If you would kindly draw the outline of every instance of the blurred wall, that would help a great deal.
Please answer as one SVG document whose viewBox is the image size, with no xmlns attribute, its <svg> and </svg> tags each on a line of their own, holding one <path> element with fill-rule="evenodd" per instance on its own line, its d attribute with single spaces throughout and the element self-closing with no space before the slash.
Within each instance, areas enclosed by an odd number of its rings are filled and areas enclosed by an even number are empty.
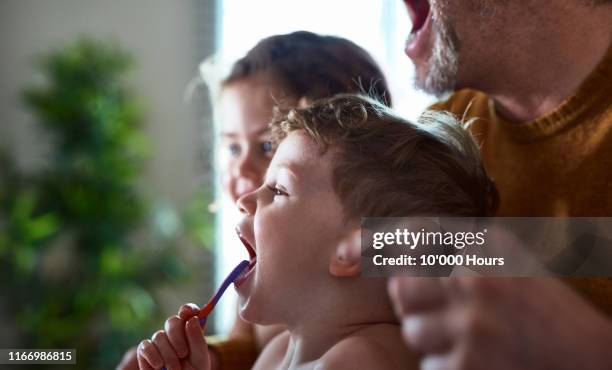
<svg viewBox="0 0 612 370">
<path fill-rule="evenodd" d="M 196 74 L 199 61 L 212 52 L 214 45 L 214 0 L 86 0 L 1 0 L 0 6 L 0 146 L 10 149 L 23 169 L 31 169 L 44 164 L 46 141 L 43 133 L 37 131 L 33 119 L 20 102 L 19 94 L 24 85 L 37 81 L 32 64 L 33 57 L 50 49 L 75 40 L 79 35 L 89 35 L 117 41 L 136 58 L 136 66 L 132 74 L 134 91 L 144 102 L 147 117 L 145 129 L 151 141 L 152 157 L 146 167 L 145 188 L 178 205 L 182 205 L 192 193 L 197 178 L 207 174 L 209 166 L 206 148 L 202 148 L 202 138 L 208 135 L 200 123 L 210 113 L 202 93 L 188 105 L 183 102 L 185 87 Z"/>
<path fill-rule="evenodd" d="M 199 62 L 214 51 L 215 43 L 215 0 L 1 0 L 0 5 L 0 147 L 9 149 L 23 170 L 31 170 L 44 165 L 49 142 L 44 132 L 39 131 L 34 119 L 21 102 L 20 93 L 25 86 L 40 81 L 32 63 L 35 56 L 74 41 L 83 35 L 116 41 L 135 57 L 135 67 L 132 71 L 130 82 L 133 92 L 143 101 L 146 115 L 144 129 L 151 145 L 151 159 L 147 162 L 142 184 L 142 190 L 177 207 L 183 207 L 199 184 L 211 182 L 212 174 L 210 157 L 212 143 L 209 105 L 205 93 L 196 94 L 189 103 L 183 100 L 187 85 L 196 76 Z M 174 312 L 178 304 L 188 301 L 201 301 L 209 296 L 213 281 L 205 272 L 211 263 L 210 257 L 201 251 L 186 247 L 182 250 L 183 258 L 196 273 L 195 279 L 180 287 L 172 286 L 160 287 L 163 310 L 169 313 Z M 7 318 L 0 304 L 0 342 L 11 343 L 11 319 Z"/>
</svg>

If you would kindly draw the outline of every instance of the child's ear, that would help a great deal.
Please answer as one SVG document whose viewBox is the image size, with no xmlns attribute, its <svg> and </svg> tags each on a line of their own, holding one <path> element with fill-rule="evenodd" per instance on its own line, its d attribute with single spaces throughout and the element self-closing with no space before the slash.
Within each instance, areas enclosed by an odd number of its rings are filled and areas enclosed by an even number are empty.
<svg viewBox="0 0 612 370">
<path fill-rule="evenodd" d="M 360 263 L 361 255 L 361 232 L 360 228 L 356 228 L 347 233 L 347 235 L 337 245 L 335 252 L 332 256 L 329 267 L 329 271 L 331 275 L 339 277 L 351 277 L 358 276 L 361 271 Z"/>
</svg>

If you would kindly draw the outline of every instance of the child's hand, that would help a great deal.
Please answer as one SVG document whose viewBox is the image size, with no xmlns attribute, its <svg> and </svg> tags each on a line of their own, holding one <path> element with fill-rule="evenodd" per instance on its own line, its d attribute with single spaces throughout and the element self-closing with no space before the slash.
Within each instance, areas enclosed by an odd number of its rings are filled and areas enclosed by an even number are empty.
<svg viewBox="0 0 612 370">
<path fill-rule="evenodd" d="M 198 318 L 194 316 L 199 310 L 196 305 L 190 304 L 181 307 L 179 315 L 170 317 L 166 322 L 163 330 L 157 331 L 150 340 L 144 340 L 139 344 L 137 352 L 138 363 L 141 370 L 161 369 L 165 367 L 168 370 L 211 370 L 208 350 Z"/>
</svg>

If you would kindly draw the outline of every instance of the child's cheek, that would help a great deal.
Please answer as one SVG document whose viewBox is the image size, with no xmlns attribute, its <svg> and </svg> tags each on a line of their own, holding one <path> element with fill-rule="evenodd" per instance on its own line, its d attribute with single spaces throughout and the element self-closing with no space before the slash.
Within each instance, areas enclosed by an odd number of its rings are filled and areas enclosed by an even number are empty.
<svg viewBox="0 0 612 370">
<path fill-rule="evenodd" d="M 299 230 L 293 222 L 284 218 L 279 215 L 271 214 L 274 212 L 267 212 L 261 209 L 261 217 L 255 226 L 259 237 L 257 241 L 257 245 L 258 261 L 260 256 L 264 259 L 273 263 L 280 262 L 284 265 L 286 265 L 294 252 L 299 239 Z"/>
</svg>

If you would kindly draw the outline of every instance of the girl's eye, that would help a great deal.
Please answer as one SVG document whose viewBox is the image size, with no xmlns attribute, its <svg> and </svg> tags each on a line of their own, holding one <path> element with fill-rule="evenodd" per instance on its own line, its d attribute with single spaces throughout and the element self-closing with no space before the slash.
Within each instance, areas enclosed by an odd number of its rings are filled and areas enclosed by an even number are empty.
<svg viewBox="0 0 612 370">
<path fill-rule="evenodd" d="M 261 147 L 262 151 L 266 154 L 271 153 L 273 149 L 272 144 L 272 142 L 268 141 L 261 143 Z"/>
<path fill-rule="evenodd" d="M 288 195 L 287 193 L 281 190 L 274 186 L 268 185 L 268 189 L 275 195 L 273 196 L 284 196 Z"/>
<path fill-rule="evenodd" d="M 228 148 L 231 155 L 236 156 L 240 154 L 241 150 L 240 145 L 235 143 L 232 143 L 231 145 L 230 143 Z"/>
</svg>

